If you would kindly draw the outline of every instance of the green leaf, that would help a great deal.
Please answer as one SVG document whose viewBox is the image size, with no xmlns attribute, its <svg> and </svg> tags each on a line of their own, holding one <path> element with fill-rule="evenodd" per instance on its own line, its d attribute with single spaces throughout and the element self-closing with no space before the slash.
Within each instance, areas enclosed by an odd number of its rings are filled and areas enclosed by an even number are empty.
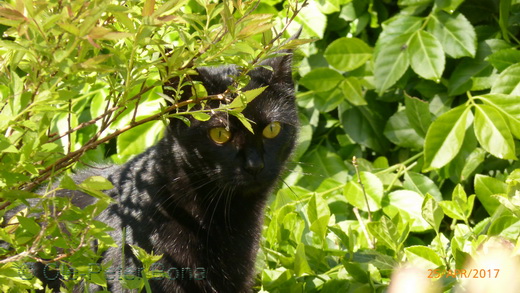
<svg viewBox="0 0 520 293">
<path fill-rule="evenodd" d="M 123 133 L 117 137 L 117 159 L 123 161 L 127 159 L 131 156 L 136 155 L 141 153 L 147 148 L 153 145 L 157 142 L 164 132 L 164 124 L 160 121 L 156 121 L 143 124 L 133 128 Z"/>
<path fill-rule="evenodd" d="M 476 77 L 484 74 L 492 68 L 487 62 L 475 59 L 463 59 L 457 66 L 450 76 L 448 87 L 448 94 L 452 96 L 463 94 L 465 92 L 472 90 Z"/>
<path fill-rule="evenodd" d="M 337 87 L 338 83 L 344 80 L 344 77 L 339 73 L 333 69 L 321 67 L 313 70 L 304 76 L 300 79 L 299 83 L 307 88 L 307 89 L 319 92 L 331 90 L 336 87 Z"/>
<path fill-rule="evenodd" d="M 264 269 L 262 272 L 262 284 L 265 290 L 273 290 L 276 288 L 278 288 L 283 284 L 292 278 L 292 271 L 282 267 L 277 268 L 273 270 L 269 269 Z"/>
<path fill-rule="evenodd" d="M 405 110 L 408 120 L 410 124 L 421 137 L 425 137 L 429 127 L 432 122 L 432 115 L 429 110 L 429 103 L 421 100 L 417 98 L 406 95 L 405 98 Z"/>
<path fill-rule="evenodd" d="M 517 194 L 513 196 L 510 196 L 506 194 L 498 194 L 496 196 L 499 201 L 501 205 L 511 212 L 517 219 L 520 218 L 520 194 Z M 493 216 L 495 216 L 499 215 L 498 213 L 494 215 Z"/>
<path fill-rule="evenodd" d="M 475 195 L 471 195 L 468 197 L 462 185 L 458 184 L 455 188 L 452 194 L 452 198 L 453 202 L 459 206 L 462 210 L 466 219 L 468 219 L 473 209 L 473 204 Z"/>
<path fill-rule="evenodd" d="M 419 17 L 399 14 L 383 23 L 383 30 L 379 36 L 376 47 L 376 51 L 380 51 L 381 47 L 389 43 L 393 39 L 398 36 L 404 35 L 410 33 L 414 33 L 420 29 L 424 21 L 424 17 Z"/>
<path fill-rule="evenodd" d="M 21 216 L 16 217 L 20 225 L 20 228 L 16 231 L 18 232 L 19 231 L 26 236 L 30 235 L 32 236 L 36 236 L 40 232 L 41 228 L 39 224 L 32 218 L 29 218 Z"/>
<path fill-rule="evenodd" d="M 364 283 L 369 283 L 370 277 L 368 270 L 365 268 L 359 263 L 347 261 L 347 259 L 343 258 L 342 263 L 349 276 L 350 276 L 356 281 L 363 284 Z"/>
<path fill-rule="evenodd" d="M 429 194 L 438 201 L 442 201 L 442 195 L 439 189 L 433 180 L 419 173 L 407 171 L 404 176 L 405 181 L 403 183 L 403 187 L 409 190 L 414 191 L 424 196 Z"/>
<path fill-rule="evenodd" d="M 307 258 L 305 252 L 305 245 L 301 242 L 299 242 L 297 247 L 296 250 L 294 262 L 294 271 L 297 277 L 302 276 L 306 274 L 312 274 L 313 272 L 309 265 L 307 261 Z"/>
<path fill-rule="evenodd" d="M 520 63 L 511 66 L 504 70 L 498 77 L 495 81 L 491 89 L 491 93 L 504 94 L 520 96 Z"/>
<path fill-rule="evenodd" d="M 439 203 L 443 210 L 446 215 L 453 219 L 467 221 L 472 212 L 475 195 L 467 196 L 462 186 L 458 184 L 453 191 L 451 201 L 443 201 Z"/>
<path fill-rule="evenodd" d="M 392 142 L 397 145 L 403 147 L 418 150 L 422 149 L 424 141 L 424 138 L 418 135 L 409 122 L 405 111 L 400 111 L 391 116 L 386 125 L 384 131 L 385 136 Z"/>
<path fill-rule="evenodd" d="M 212 118 L 211 117 L 210 115 L 202 112 L 191 112 L 192 117 L 196 119 L 196 120 L 203 121 L 207 121 Z"/>
<path fill-rule="evenodd" d="M 463 105 L 461 105 L 445 113 L 436 119 L 431 125 L 426 135 L 425 142 L 424 156 L 425 160 L 423 170 L 429 170 L 433 168 L 440 168 L 448 163 L 456 156 L 460 149 L 464 139 L 466 128 L 468 124 L 468 118 L 470 118 L 470 108 Z"/>
<path fill-rule="evenodd" d="M 312 1 L 307 4 L 309 5 L 298 14 L 295 19 L 297 22 L 303 25 L 303 30 L 308 33 L 312 37 L 316 37 L 320 39 L 323 38 L 324 34 L 326 28 L 327 20 L 326 16 L 322 13 L 320 11 L 317 6 L 315 2 Z"/>
<path fill-rule="evenodd" d="M 439 232 L 440 225 L 444 217 L 444 214 L 436 199 L 433 198 L 430 194 L 426 194 L 422 206 L 422 216 L 425 220 L 425 221 L 429 223 L 436 232 L 436 233 L 440 233 Z"/>
<path fill-rule="evenodd" d="M 30 192 L 22 190 L 2 190 L 4 191 L 0 191 L 0 199 L 2 200 L 13 201 L 17 199 L 22 199 L 37 198 L 41 197 L 41 196 L 35 193 Z"/>
<path fill-rule="evenodd" d="M 516 159 L 515 150 L 515 144 L 507 123 L 499 112 L 493 107 L 486 105 L 475 104 L 475 111 L 474 128 L 475 134 L 479 142 L 484 149 L 493 155 L 501 159 Z"/>
<path fill-rule="evenodd" d="M 476 53 L 476 42 L 477 40 L 475 31 L 473 27 L 463 14 L 459 13 L 449 14 L 443 11 L 440 11 L 435 14 L 431 14 L 428 24 L 428 31 L 434 35 L 440 42 L 445 52 L 453 58 L 458 58 L 467 56 L 474 57 Z"/>
<path fill-rule="evenodd" d="M 359 78 L 353 77 L 346 77 L 339 85 L 340 89 L 341 88 L 343 95 L 347 100 L 347 101 L 353 105 L 358 106 L 366 105 L 367 103 L 364 96 L 363 90 L 361 84 L 358 79 Z"/>
<path fill-rule="evenodd" d="M 91 176 L 79 184 L 79 186 L 86 189 L 97 190 L 109 190 L 113 188 L 115 188 L 114 187 L 110 181 L 109 181 L 105 178 L 101 176 Z"/>
<path fill-rule="evenodd" d="M 358 250 L 353 254 L 352 260 L 359 263 L 370 264 L 374 266 L 380 270 L 391 270 L 395 268 L 398 263 L 396 260 L 389 255 L 375 250 L 363 250 L 365 251 Z M 394 224 L 393 222 L 386 218 L 381 221 L 387 221 Z"/>
<path fill-rule="evenodd" d="M 420 30 L 413 34 L 409 42 L 410 62 L 412 69 L 421 77 L 439 82 L 445 67 L 445 63 L 444 52 L 441 43 L 431 34 L 426 31 Z"/>
<path fill-rule="evenodd" d="M 414 266 L 419 268 L 426 269 L 436 269 L 444 264 L 437 252 L 430 248 L 425 246 L 411 246 L 404 249 L 405 254 L 408 262 Z"/>
<path fill-rule="evenodd" d="M 339 38 L 328 45 L 328 46 L 323 55 L 331 66 L 341 71 L 351 71 L 365 64 L 372 56 L 372 49 L 363 41 L 357 38 Z"/>
<path fill-rule="evenodd" d="M 227 107 L 232 108 L 238 108 L 235 110 L 239 111 L 242 111 L 247 105 L 249 103 L 261 94 L 267 87 L 268 86 L 263 86 L 265 87 L 261 87 L 243 92 L 230 103 Z M 203 121 L 207 121 L 205 120 L 200 120 Z"/>
<path fill-rule="evenodd" d="M 520 63 L 520 51 L 515 48 L 508 48 L 510 49 L 505 49 L 495 52 L 487 57 L 487 61 L 493 65 L 498 71 L 502 71 L 509 67 L 518 63 Z"/>
<path fill-rule="evenodd" d="M 73 179 L 66 175 L 61 179 L 59 187 L 64 189 L 73 190 L 77 190 L 78 188 L 77 184 L 75 183 Z"/>
<path fill-rule="evenodd" d="M 511 6 L 513 1 L 500 1 L 499 10 L 499 20 L 498 22 L 501 29 L 502 35 L 505 41 L 510 42 L 510 38 L 509 35 L 510 33 L 508 29 L 509 23 L 509 18 L 511 11 Z"/>
<path fill-rule="evenodd" d="M 383 185 L 380 179 L 375 175 L 369 172 L 362 171 L 360 174 L 361 181 L 364 187 L 366 194 L 367 198 L 366 199 L 361 186 L 358 182 L 358 178 L 357 175 L 351 180 L 347 184 L 344 189 L 344 194 L 348 202 L 352 205 L 362 210 L 367 211 L 367 200 L 371 212 L 378 211 L 381 207 L 381 202 L 383 197 L 384 191 Z"/>
<path fill-rule="evenodd" d="M 465 217 L 463 212 L 461 209 L 455 202 L 451 201 L 443 201 L 438 203 L 441 206 L 444 213 L 451 218 L 457 220 L 465 220 Z"/>
<path fill-rule="evenodd" d="M 518 103 L 518 97 L 516 96 L 500 94 L 490 94 L 486 95 L 475 97 L 475 99 L 480 99 L 486 104 L 492 106 L 499 111 L 502 116 L 506 118 L 509 128 L 512 133 L 516 138 L 520 139 L 520 103 Z"/>
<path fill-rule="evenodd" d="M 477 197 L 487 211 L 489 215 L 493 215 L 498 207 L 500 206 L 499 200 L 492 195 L 499 194 L 505 194 L 507 191 L 507 184 L 499 180 L 485 175 L 477 174 L 474 179 L 475 193 Z"/>
<path fill-rule="evenodd" d="M 356 142 L 360 144 L 368 147 L 380 153 L 388 151 L 389 143 L 385 136 L 381 131 L 385 126 L 385 121 L 378 110 L 369 106 L 361 106 L 350 108 L 341 115 L 340 120 L 346 133 Z"/>
<path fill-rule="evenodd" d="M 400 236 L 396 226 L 391 220 L 384 216 L 378 221 L 368 222 L 366 226 L 371 235 L 379 241 L 382 244 L 386 246 L 395 252 L 398 252 L 399 244 L 400 243 L 396 243 L 396 239 L 400 239 Z"/>
<path fill-rule="evenodd" d="M 398 214 L 407 221 L 413 221 L 411 225 L 411 231 L 416 232 L 420 232 L 428 230 L 432 228 L 424 219 L 422 216 L 422 206 L 424 199 L 424 197 L 416 192 L 408 190 L 399 190 L 389 193 L 388 197 L 385 201 L 386 204 L 383 208 L 384 213 L 390 217 L 394 217 Z"/>
<path fill-rule="evenodd" d="M 246 27 L 241 28 L 237 36 L 238 39 L 243 39 L 254 35 L 259 34 L 271 29 L 273 25 L 272 19 L 274 15 L 270 14 L 252 14 L 242 19 L 242 23 L 247 23 Z"/>
<path fill-rule="evenodd" d="M 387 43 L 381 44 L 381 48 L 375 57 L 374 71 L 374 75 L 376 90 L 380 95 L 397 82 L 403 75 L 409 67 L 408 44 L 413 33 L 402 35 L 392 39 Z"/>
<path fill-rule="evenodd" d="M 344 101 L 346 97 L 344 94 L 342 87 L 336 85 L 333 89 L 326 91 L 315 92 L 313 101 L 315 105 L 316 109 L 323 113 L 329 112 L 337 108 Z"/>
<path fill-rule="evenodd" d="M 229 111 L 228 113 L 232 115 L 238 119 L 246 129 L 252 133 L 254 133 L 250 120 L 247 119 L 243 114 L 243 113 L 235 111 Z"/>
<path fill-rule="evenodd" d="M 320 196 L 318 196 L 314 194 L 310 199 L 308 204 L 307 213 L 309 220 L 311 223 L 318 220 L 323 217 L 330 217 L 330 211 L 327 202 Z"/>
<path fill-rule="evenodd" d="M 317 188 L 325 178 L 332 178 L 340 182 L 345 182 L 348 176 L 348 170 L 342 158 L 338 156 L 335 152 L 323 146 L 318 146 L 302 156 L 301 160 L 303 163 L 303 172 L 307 174 L 301 178 L 299 182 L 302 187 L 307 187 L 312 190 Z"/>
<path fill-rule="evenodd" d="M 464 161 L 464 165 L 461 171 L 460 178 L 462 181 L 466 180 L 472 176 L 476 170 L 479 165 L 483 163 L 486 157 L 486 151 L 485 151 L 481 148 L 475 148 L 469 155 L 465 156 Z"/>
<path fill-rule="evenodd" d="M 488 233 L 491 235 L 499 235 L 507 239 L 513 239 L 520 234 L 520 219 L 516 216 L 505 215 L 500 217 L 491 223 Z"/>
<path fill-rule="evenodd" d="M 310 200 L 308 206 L 307 213 L 308 211 L 309 222 L 311 223 L 310 230 L 316 233 L 320 238 L 320 240 L 324 240 L 328 230 L 328 224 L 330 217 L 330 211 L 328 205 L 321 196 L 313 195 Z"/>
<path fill-rule="evenodd" d="M 459 6 L 461 4 L 465 1 L 463 0 L 435 0 L 435 4 L 440 8 L 449 13 L 451 13 L 456 10 Z"/>
</svg>

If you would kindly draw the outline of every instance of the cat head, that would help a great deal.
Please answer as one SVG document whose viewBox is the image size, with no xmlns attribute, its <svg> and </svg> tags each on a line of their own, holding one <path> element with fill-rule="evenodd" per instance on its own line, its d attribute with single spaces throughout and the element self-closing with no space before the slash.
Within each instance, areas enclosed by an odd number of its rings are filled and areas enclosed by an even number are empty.
<svg viewBox="0 0 520 293">
<path fill-rule="evenodd" d="M 242 114 L 250 121 L 253 132 L 247 129 L 241 121 L 228 113 L 221 111 L 212 111 L 210 120 L 202 121 L 190 118 L 190 126 L 178 119 L 172 118 L 167 135 L 170 139 L 177 162 L 185 170 L 187 175 L 200 180 L 211 180 L 223 188 L 228 188 L 242 194 L 251 194 L 264 193 L 271 188 L 279 176 L 295 145 L 298 123 L 292 76 L 292 55 L 288 54 L 265 61 L 262 65 L 272 68 L 272 71 L 261 66 L 249 72 L 250 82 L 243 90 L 248 90 L 267 86 L 263 92 L 247 105 Z M 202 84 L 209 95 L 216 95 L 224 93 L 240 72 L 236 66 L 197 68 L 197 75 L 190 77 Z M 213 101 L 205 105 L 206 108 L 217 107 L 221 101 Z M 184 93 L 191 93 L 188 85 L 182 89 Z M 165 87 L 164 94 L 172 94 Z M 181 100 L 187 98 L 181 96 Z"/>
</svg>

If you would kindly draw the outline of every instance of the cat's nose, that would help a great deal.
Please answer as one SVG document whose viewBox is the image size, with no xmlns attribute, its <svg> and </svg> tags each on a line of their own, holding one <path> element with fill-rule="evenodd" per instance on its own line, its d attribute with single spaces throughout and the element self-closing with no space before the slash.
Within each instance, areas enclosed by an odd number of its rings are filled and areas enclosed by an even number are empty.
<svg viewBox="0 0 520 293">
<path fill-rule="evenodd" d="M 245 165 L 244 167 L 247 172 L 252 175 L 255 176 L 257 175 L 263 170 L 264 166 L 263 158 L 255 151 L 247 151 L 246 154 Z"/>
</svg>

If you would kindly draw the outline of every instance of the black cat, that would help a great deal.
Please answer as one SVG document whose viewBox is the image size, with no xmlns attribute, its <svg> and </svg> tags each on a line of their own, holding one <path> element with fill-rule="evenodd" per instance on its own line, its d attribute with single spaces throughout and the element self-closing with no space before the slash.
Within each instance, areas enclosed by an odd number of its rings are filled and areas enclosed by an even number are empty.
<svg viewBox="0 0 520 293">
<path fill-rule="evenodd" d="M 149 280 L 153 292 L 251 292 L 254 265 L 263 219 L 263 212 L 268 196 L 276 184 L 295 145 L 298 123 L 291 66 L 292 58 L 289 54 L 268 60 L 263 64 L 271 67 L 272 71 L 262 67 L 255 69 L 248 73 L 251 79 L 245 90 L 266 86 L 265 91 L 248 104 L 242 114 L 252 122 L 253 133 L 246 129 L 238 119 L 223 112 L 213 112 L 210 120 L 203 122 L 190 118 L 191 126 L 178 119 L 172 118 L 163 139 L 157 144 L 124 165 L 108 167 L 93 174 L 107 177 L 115 187 L 107 193 L 117 201 L 99 216 L 99 220 L 106 222 L 116 230 L 111 234 L 120 247 L 122 243 L 122 230 L 126 230 L 125 243 L 139 246 L 149 252 L 164 255 L 152 268 L 159 273 Z M 110 248 L 104 255 L 104 263 L 112 262 L 110 270 L 100 271 L 108 278 L 111 292 L 123 292 L 121 285 L 117 279 L 139 276 L 142 265 L 133 255 L 129 247 L 125 247 L 125 261 L 123 270 L 121 247 Z M 209 95 L 221 94 L 231 85 L 239 70 L 233 66 L 211 68 L 197 68 L 198 75 L 190 76 L 193 80 L 202 82 Z M 76 203 L 87 205 L 93 199 L 77 191 L 63 191 L 68 196 L 73 196 Z M 171 94 L 171 84 L 163 89 L 165 94 Z M 182 91 L 188 94 L 191 90 L 187 85 Z M 92 270 L 96 273 L 101 267 L 97 267 Z M 217 106 L 210 103 L 205 107 Z"/>
</svg>

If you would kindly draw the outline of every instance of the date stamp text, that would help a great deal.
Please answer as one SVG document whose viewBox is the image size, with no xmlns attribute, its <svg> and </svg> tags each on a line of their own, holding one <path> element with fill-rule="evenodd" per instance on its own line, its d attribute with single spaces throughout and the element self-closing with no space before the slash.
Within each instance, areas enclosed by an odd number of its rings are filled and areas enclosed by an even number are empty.
<svg viewBox="0 0 520 293">
<path fill-rule="evenodd" d="M 501 269 L 463 269 L 449 270 L 443 271 L 439 269 L 428 269 L 429 274 L 427 278 L 433 279 L 437 279 L 443 277 L 448 277 L 468 279 L 482 279 L 486 278 L 490 279 L 494 278 L 498 278 Z"/>
</svg>

